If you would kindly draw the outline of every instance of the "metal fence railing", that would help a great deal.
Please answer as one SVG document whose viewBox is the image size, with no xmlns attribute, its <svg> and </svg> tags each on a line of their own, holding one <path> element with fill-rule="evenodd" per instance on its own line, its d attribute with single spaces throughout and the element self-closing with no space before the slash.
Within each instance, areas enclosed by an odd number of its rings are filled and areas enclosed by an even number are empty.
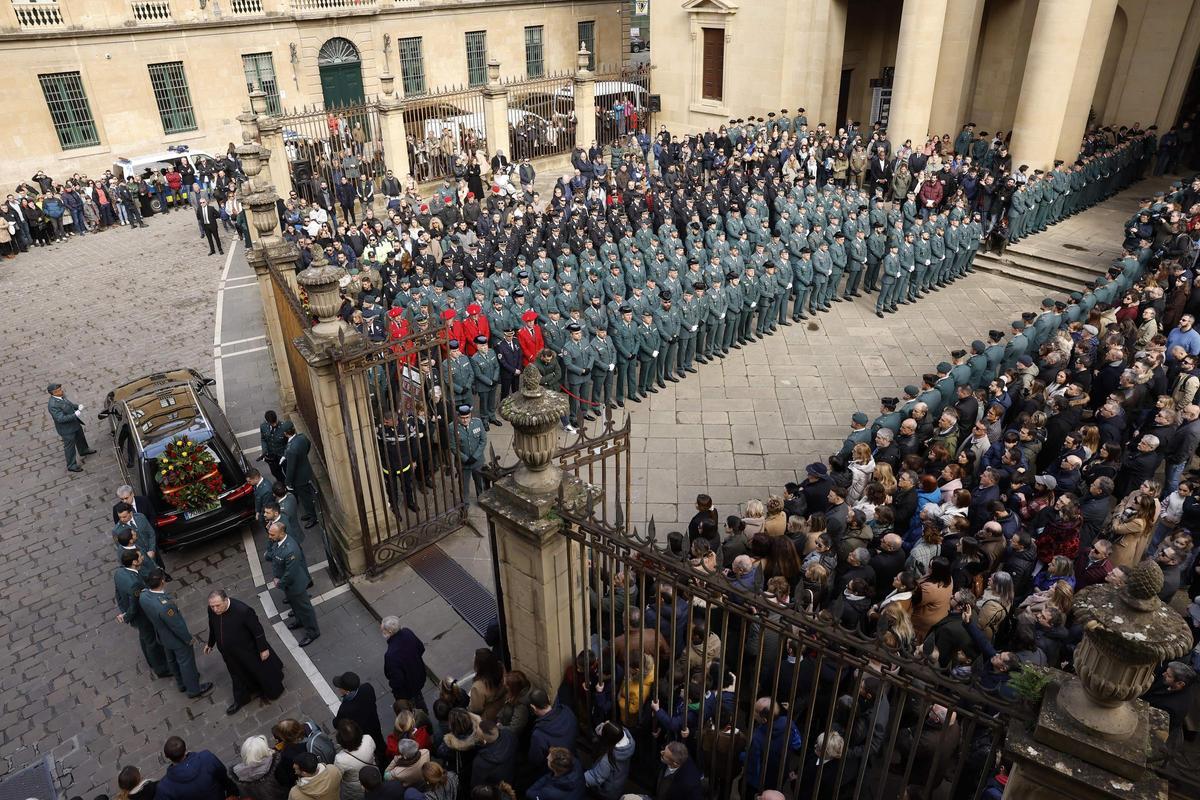
<svg viewBox="0 0 1200 800">
<path fill-rule="evenodd" d="M 413 96 L 406 96 L 403 116 L 407 140 L 410 169 L 419 183 L 446 177 L 464 177 L 470 160 L 478 154 L 486 160 L 488 151 L 486 132 L 484 99 L 481 89 L 460 86 L 438 89 Z"/>
<path fill-rule="evenodd" d="M 571 152 L 575 146 L 576 120 L 573 91 L 574 85 L 572 74 L 566 71 L 536 79 L 520 79 L 507 82 L 509 128 L 514 160 L 531 159 Z"/>
<path fill-rule="evenodd" d="M 344 175 L 357 185 L 362 180 L 378 181 L 387 169 L 376 102 L 365 101 L 357 104 L 340 107 L 305 106 L 281 115 L 284 142 L 291 173 L 292 186 L 297 193 L 311 202 L 322 181 L 333 189 Z"/>
<path fill-rule="evenodd" d="M 647 131 L 651 130 L 649 122 L 650 72 L 646 65 L 632 65 L 623 68 L 618 66 L 597 68 L 594 88 L 597 142 L 601 145 L 611 145 L 619 138 L 645 127 Z"/>
</svg>

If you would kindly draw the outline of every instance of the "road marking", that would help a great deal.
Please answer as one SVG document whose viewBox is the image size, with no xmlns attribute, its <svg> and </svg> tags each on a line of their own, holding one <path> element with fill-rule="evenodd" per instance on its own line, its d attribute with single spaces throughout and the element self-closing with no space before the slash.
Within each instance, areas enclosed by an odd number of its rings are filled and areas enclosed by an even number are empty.
<svg viewBox="0 0 1200 800">
<path fill-rule="evenodd" d="M 241 288 L 244 283 L 248 282 L 253 285 L 257 283 L 257 275 L 249 275 L 247 276 L 240 276 L 229 278 L 226 282 L 226 288 Z"/>
<path fill-rule="evenodd" d="M 231 353 L 216 353 L 215 356 L 218 360 L 231 358 L 245 355 L 267 350 L 269 346 L 265 345 Z"/>
<path fill-rule="evenodd" d="M 224 357 L 267 349 L 266 346 L 225 356 L 221 355 L 224 294 L 233 258 L 240 241 L 234 241 L 230 246 L 218 285 L 213 346 L 215 391 L 219 405 L 222 409 L 226 406 L 222 362 Z M 331 711 L 336 713 L 340 703 L 332 688 L 283 622 L 279 621 L 273 626 L 277 634 L 315 690 Z M 243 527 L 243 545 L 251 574 L 256 586 L 265 586 L 266 582 L 259 557 L 249 525 Z M 268 590 L 259 593 L 259 600 L 268 620 L 279 615 Z M 229 289 L 245 288 L 241 286 L 233 286 Z"/>
<path fill-rule="evenodd" d="M 309 566 L 309 570 L 310 574 L 329 567 L 329 562 L 325 560 Z M 260 568 L 255 575 L 255 585 L 258 587 L 266 587 L 268 584 Z M 272 609 L 269 614 L 270 617 L 277 616 L 280 612 L 274 609 L 277 608 L 272 604 Z M 260 598 L 265 594 L 269 600 L 270 595 L 265 593 L 260 593 Z M 251 540 L 249 545 L 253 546 L 253 541 Z"/>
<path fill-rule="evenodd" d="M 322 603 L 335 598 L 350 591 L 350 584 L 342 584 L 329 591 L 317 596 L 311 598 L 311 602 L 314 607 Z M 279 614 L 281 620 L 286 620 L 292 618 L 292 612 L 289 610 L 282 610 Z"/>
<path fill-rule="evenodd" d="M 340 702 L 332 688 L 322 675 L 306 652 L 299 645 L 292 633 L 282 620 L 273 625 L 277 634 L 294 658 L 301 670 L 310 681 L 323 701 L 327 704 L 331 712 L 336 713 L 340 706 Z"/>
<path fill-rule="evenodd" d="M 247 456 L 261 451 L 261 446 L 256 446 L 248 448 L 242 448 L 242 453 Z"/>
<path fill-rule="evenodd" d="M 251 288 L 257 288 L 257 282 L 251 282 L 242 284 L 228 285 L 224 287 L 224 291 L 232 291 Z"/>
<path fill-rule="evenodd" d="M 253 429 L 245 431 L 236 433 L 235 436 L 239 438 L 260 434 L 260 429 Z"/>
<path fill-rule="evenodd" d="M 221 347 L 227 347 L 235 345 L 242 344 L 265 339 L 265 335 L 259 335 L 257 336 L 221 343 Z"/>
</svg>

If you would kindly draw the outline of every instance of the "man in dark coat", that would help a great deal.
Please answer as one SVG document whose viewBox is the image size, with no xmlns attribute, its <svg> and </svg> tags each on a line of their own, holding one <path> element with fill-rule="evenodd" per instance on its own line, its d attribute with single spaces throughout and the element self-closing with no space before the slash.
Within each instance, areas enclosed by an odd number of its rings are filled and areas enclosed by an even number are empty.
<svg viewBox="0 0 1200 800">
<path fill-rule="evenodd" d="M 283 693 L 283 664 L 268 643 L 264 630 L 253 608 L 239 600 L 230 598 L 223 589 L 212 591 L 208 598 L 208 625 L 209 637 L 203 651 L 207 654 L 215 647 L 219 650 L 231 677 L 234 701 L 225 709 L 227 714 L 234 714 L 257 694 L 266 700 L 274 700 Z"/>
<path fill-rule="evenodd" d="M 395 699 L 404 699 L 420 710 L 426 707 L 422 692 L 427 676 L 426 666 L 423 660 L 424 645 L 414 632 L 407 628 L 403 628 L 398 617 L 390 616 L 381 620 L 381 632 L 387 642 L 387 650 L 384 657 L 384 671 Z"/>
<path fill-rule="evenodd" d="M 302 519 L 305 523 L 316 522 L 315 502 L 315 488 L 313 484 L 313 472 L 309 461 L 310 441 L 304 434 L 296 432 L 294 425 L 290 420 L 285 420 L 281 425 L 281 430 L 287 438 L 281 467 L 284 469 L 286 486 L 297 496 L 302 508 Z"/>
<path fill-rule="evenodd" d="M 481 745 L 477 750 L 471 766 L 471 789 L 480 786 L 503 782 L 512 783 L 518 758 L 517 753 L 518 744 L 517 737 L 510 728 L 504 727 L 491 720 L 483 720 L 479 725 Z"/>
<path fill-rule="evenodd" d="M 383 734 L 378 714 L 376 693 L 370 682 L 364 683 L 355 672 L 347 672 L 333 677 L 332 684 L 335 691 L 342 700 L 333 720 L 334 726 L 343 719 L 350 719 L 357 723 L 363 734 L 371 736 L 376 743 L 375 757 L 380 769 L 385 769 L 388 761 L 386 750 L 386 740 Z"/>
<path fill-rule="evenodd" d="M 686 746 L 680 742 L 670 742 L 662 750 L 661 758 L 663 765 L 658 776 L 655 800 L 691 800 L 703 796 L 700 771 L 695 762 L 689 756 Z"/>
<path fill-rule="evenodd" d="M 169 763 L 164 776 L 156 786 L 155 795 L 160 800 L 220 800 L 239 795 L 239 791 L 223 763 L 210 751 L 189 752 L 183 738 L 172 736 L 165 741 L 163 752 Z"/>
<path fill-rule="evenodd" d="M 832 481 L 828 476 L 828 469 L 824 463 L 815 462 L 806 466 L 806 478 L 801 487 L 806 500 L 807 509 L 811 513 L 824 513 L 829 505 L 829 492 L 833 485 Z"/>
</svg>

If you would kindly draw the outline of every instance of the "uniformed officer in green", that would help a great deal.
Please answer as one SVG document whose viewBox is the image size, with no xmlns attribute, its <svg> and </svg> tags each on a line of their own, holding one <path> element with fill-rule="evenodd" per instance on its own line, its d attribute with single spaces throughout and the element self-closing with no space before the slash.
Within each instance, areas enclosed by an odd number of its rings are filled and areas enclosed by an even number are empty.
<svg viewBox="0 0 1200 800">
<path fill-rule="evenodd" d="M 941 391 L 936 386 L 938 375 L 931 373 L 922 375 L 921 390 L 916 399 L 918 403 L 923 403 L 929 408 L 929 419 L 936 419 L 942 407 L 943 403 Z"/>
<path fill-rule="evenodd" d="M 1001 369 L 1006 370 L 1015 367 L 1020 357 L 1025 354 L 1028 348 L 1028 340 L 1024 332 L 1026 327 L 1024 321 L 1017 320 L 1012 323 L 1012 337 L 1005 348 Z"/>
<path fill-rule="evenodd" d="M 693 363 L 695 359 L 697 335 L 700 323 L 701 309 L 700 304 L 696 301 L 694 291 L 691 284 L 684 284 L 682 288 L 682 299 L 679 304 L 680 326 L 678 349 L 678 373 L 696 372 Z"/>
<path fill-rule="evenodd" d="M 939 362 L 936 368 L 938 379 L 935 384 L 935 387 L 941 395 L 942 402 L 941 407 L 946 408 L 953 406 L 956 399 L 956 391 L 957 385 L 954 378 L 951 374 L 952 366 L 949 362 Z"/>
<path fill-rule="evenodd" d="M 913 301 L 925 295 L 925 288 L 929 279 L 929 273 L 932 268 L 932 251 L 930 239 L 930 231 L 926 228 L 922 228 L 920 238 L 914 241 L 914 254 L 915 268 L 914 279 L 909 286 L 909 299 Z"/>
<path fill-rule="evenodd" d="M 259 429 L 261 454 L 261 458 L 268 466 L 276 482 L 285 482 L 285 475 L 280 465 L 286 446 L 287 438 L 274 410 L 267 410 L 264 415 L 264 420 Z"/>
<path fill-rule="evenodd" d="M 852 298 L 862 297 L 859 290 L 861 281 L 866 270 L 868 261 L 868 250 L 865 232 L 862 228 L 858 228 L 855 232 L 854 236 L 845 246 L 848 262 L 848 276 L 843 297 L 848 300 Z"/>
<path fill-rule="evenodd" d="M 849 458 L 855 445 L 861 443 L 870 444 L 873 437 L 871 430 L 868 426 L 869 418 L 866 414 L 857 410 L 852 416 L 851 432 L 845 439 L 838 455 L 844 458 Z"/>
<path fill-rule="evenodd" d="M 726 283 L 725 290 L 727 305 L 727 317 L 722 348 L 723 352 L 728 353 L 731 348 L 741 349 L 737 340 L 742 328 L 742 315 L 747 312 L 744 288 L 741 285 L 741 278 L 737 271 L 730 270 L 726 275 Z"/>
<path fill-rule="evenodd" d="M 884 312 L 892 313 L 896 312 L 896 304 L 895 300 L 901 273 L 901 268 L 898 256 L 898 246 L 894 243 L 888 247 L 888 254 L 884 257 L 881 267 L 880 287 L 876 303 L 876 317 L 883 318 Z"/>
<path fill-rule="evenodd" d="M 654 323 L 654 315 L 651 310 L 647 309 L 642 312 L 643 322 L 637 329 L 639 347 L 638 354 L 640 369 L 640 375 L 638 387 L 640 396 L 644 397 L 649 393 L 657 393 L 657 388 L 653 386 L 657 371 L 657 360 L 661 347 L 661 337 Z"/>
<path fill-rule="evenodd" d="M 800 248 L 798 256 L 791 259 L 794 289 L 792 312 L 793 321 L 798 322 L 809 319 L 806 311 L 812 313 L 812 291 L 814 276 L 811 248 L 806 245 Z"/>
<path fill-rule="evenodd" d="M 61 383 L 51 383 L 46 387 L 50 396 L 47 407 L 54 424 L 56 431 L 62 440 L 68 472 L 81 472 L 82 468 L 77 461 L 76 455 L 85 456 L 97 452 L 89 446 L 84 433 L 82 415 L 84 406 L 72 402 L 66 398 Z"/>
<path fill-rule="evenodd" d="M 164 591 L 165 575 L 159 568 L 149 574 L 146 580 L 146 588 L 139 594 L 138 603 L 141 611 L 152 625 L 158 640 L 164 651 L 169 672 L 173 675 L 180 692 L 185 692 L 191 700 L 203 697 L 212 691 L 214 685 L 210 682 L 201 683 L 194 656 L 193 637 L 174 600 Z"/>
<path fill-rule="evenodd" d="M 915 249 L 913 245 L 914 235 L 913 230 L 908 230 L 904 234 L 898 248 L 898 258 L 901 270 L 895 293 L 895 298 L 893 302 L 907 305 L 915 302 L 916 298 L 908 299 L 915 272 Z"/>
<path fill-rule="evenodd" d="M 1004 332 L 995 329 L 989 330 L 987 346 L 983 351 L 987 363 L 978 384 L 972 384 L 975 389 L 986 388 L 999 374 L 1004 358 L 1006 346 L 1003 342 Z"/>
<path fill-rule="evenodd" d="M 308 590 L 312 582 L 302 548 L 294 538 L 287 535 L 285 526 L 280 520 L 268 527 L 269 544 L 264 555 L 271 562 L 274 577 L 273 586 L 283 592 L 295 618 L 287 623 L 289 630 L 304 629 L 304 636 L 299 643 L 299 647 L 305 647 L 321 635 Z"/>
<path fill-rule="evenodd" d="M 673 296 L 670 291 L 664 291 L 660 296 L 660 307 L 656 316 L 656 322 L 661 338 L 661 343 L 658 361 L 657 381 L 660 388 L 665 388 L 664 379 L 677 383 L 679 379 L 676 374 L 679 343 L 682 325 L 681 313 L 673 307 Z"/>
<path fill-rule="evenodd" d="M 589 383 L 591 379 L 592 365 L 592 351 L 583 340 L 583 330 L 580 324 L 572 322 L 567 327 L 568 339 L 560 354 L 565 374 L 565 382 L 568 392 L 571 424 L 577 427 L 582 425 L 582 401 L 587 403 L 590 396 Z"/>
<path fill-rule="evenodd" d="M 886 428 L 897 434 L 904 417 L 897 409 L 900 400 L 895 397 L 882 397 L 880 403 L 880 414 L 871 425 L 871 436 L 873 442 L 875 433 L 882 428 Z"/>
<path fill-rule="evenodd" d="M 487 337 L 482 335 L 475 337 L 476 352 L 470 359 L 474 375 L 475 391 L 479 399 L 480 416 L 486 427 L 502 424 L 497 418 L 497 393 L 500 381 L 500 366 L 497 354 L 490 348 Z"/>
<path fill-rule="evenodd" d="M 712 275 L 710 287 L 707 292 L 707 335 L 704 342 L 703 354 L 706 360 L 725 355 L 723 347 L 728 307 L 728 300 L 723 287 L 723 272 Z"/>
<path fill-rule="evenodd" d="M 620 319 L 614 323 L 612 331 L 612 340 L 617 353 L 616 384 L 617 404 L 624 408 L 624 400 L 635 401 L 639 399 L 638 386 L 638 371 L 640 346 L 639 333 L 639 325 L 633 321 L 633 308 L 626 304 L 619 306 Z"/>
<path fill-rule="evenodd" d="M 461 350 L 460 342 L 455 338 L 448 341 L 449 353 L 442 365 L 442 378 L 444 385 L 450 385 L 456 404 L 469 403 L 475 384 L 474 370 L 471 361 Z"/>
<path fill-rule="evenodd" d="M 118 611 L 117 622 L 132 626 L 137 630 L 140 648 L 147 663 L 158 677 L 170 677 L 172 673 L 167 661 L 166 653 L 159 642 L 152 622 L 141 609 L 139 599 L 146 586 L 140 571 L 146 558 L 137 550 L 122 552 L 120 565 L 114 573 L 115 601 Z"/>
<path fill-rule="evenodd" d="M 488 485 L 483 473 L 487 440 L 487 432 L 482 422 L 472 415 L 471 405 L 463 404 L 457 407 L 457 419 L 455 427 L 461 471 L 464 499 L 468 496 L 469 480 L 474 483 L 477 498 Z"/>
<path fill-rule="evenodd" d="M 829 253 L 832 265 L 832 270 L 829 281 L 826 287 L 826 303 L 832 301 L 842 303 L 844 299 L 839 292 L 839 287 L 848 265 L 848 259 L 845 247 L 845 234 L 839 229 L 833 233 L 833 240 L 829 247 Z"/>
<path fill-rule="evenodd" d="M 868 258 L 865 279 L 865 289 L 869 292 L 878 291 L 882 263 L 888 251 L 887 240 L 884 234 L 884 225 L 882 221 L 877 221 L 872 224 L 873 232 L 867 237 Z"/>
<path fill-rule="evenodd" d="M 612 407 L 614 400 L 613 394 L 617 359 L 617 354 L 615 346 L 609 337 L 607 328 L 599 327 L 594 330 L 593 337 L 589 344 L 592 351 L 591 394 L 592 412 L 601 407 Z M 591 411 L 587 416 L 591 417 Z"/>
</svg>

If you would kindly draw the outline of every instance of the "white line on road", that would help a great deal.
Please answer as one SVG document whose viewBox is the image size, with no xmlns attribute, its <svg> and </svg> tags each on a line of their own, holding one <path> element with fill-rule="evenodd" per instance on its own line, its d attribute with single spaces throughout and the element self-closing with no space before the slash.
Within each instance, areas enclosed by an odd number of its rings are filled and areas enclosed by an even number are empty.
<svg viewBox="0 0 1200 800">
<path fill-rule="evenodd" d="M 350 587 L 348 583 L 336 587 L 329 591 L 311 598 L 311 603 L 315 606 L 344 594 L 350 591 Z M 285 610 L 280 613 L 280 619 L 286 620 L 291 618 L 292 614 L 291 610 Z"/>
<path fill-rule="evenodd" d="M 300 646 L 282 620 L 273 625 L 276 632 L 295 660 L 300 668 L 313 684 L 322 700 L 329 707 L 330 711 L 335 713 L 340 706 L 340 702 L 330 685 L 326 681 L 308 655 Z"/>
<path fill-rule="evenodd" d="M 300 669 L 310 681 L 321 698 L 334 713 L 340 704 L 332 688 L 307 654 L 299 646 L 296 640 L 281 620 L 273 626 L 285 646 L 292 655 Z M 223 358 L 221 353 L 224 294 L 233 258 L 239 243 L 235 240 L 230 246 L 218 286 L 213 347 L 215 391 L 219 405 L 222 409 L 226 406 L 222 364 Z M 258 554 L 249 525 L 243 527 L 243 545 L 251 574 L 256 586 L 265 586 L 265 580 Z M 268 620 L 277 616 L 277 610 L 268 591 L 259 592 L 259 599 Z M 239 285 L 228 288 L 244 288 Z M 256 349 L 268 349 L 264 346 Z"/>
<path fill-rule="evenodd" d="M 221 352 L 216 354 L 216 359 L 226 359 L 245 355 L 267 350 L 269 346 L 265 345 L 252 348 L 231 353 L 225 353 Z"/>
<path fill-rule="evenodd" d="M 259 335 L 257 336 L 221 343 L 221 347 L 227 347 L 235 345 L 242 344 L 265 339 L 265 335 Z"/>
</svg>

